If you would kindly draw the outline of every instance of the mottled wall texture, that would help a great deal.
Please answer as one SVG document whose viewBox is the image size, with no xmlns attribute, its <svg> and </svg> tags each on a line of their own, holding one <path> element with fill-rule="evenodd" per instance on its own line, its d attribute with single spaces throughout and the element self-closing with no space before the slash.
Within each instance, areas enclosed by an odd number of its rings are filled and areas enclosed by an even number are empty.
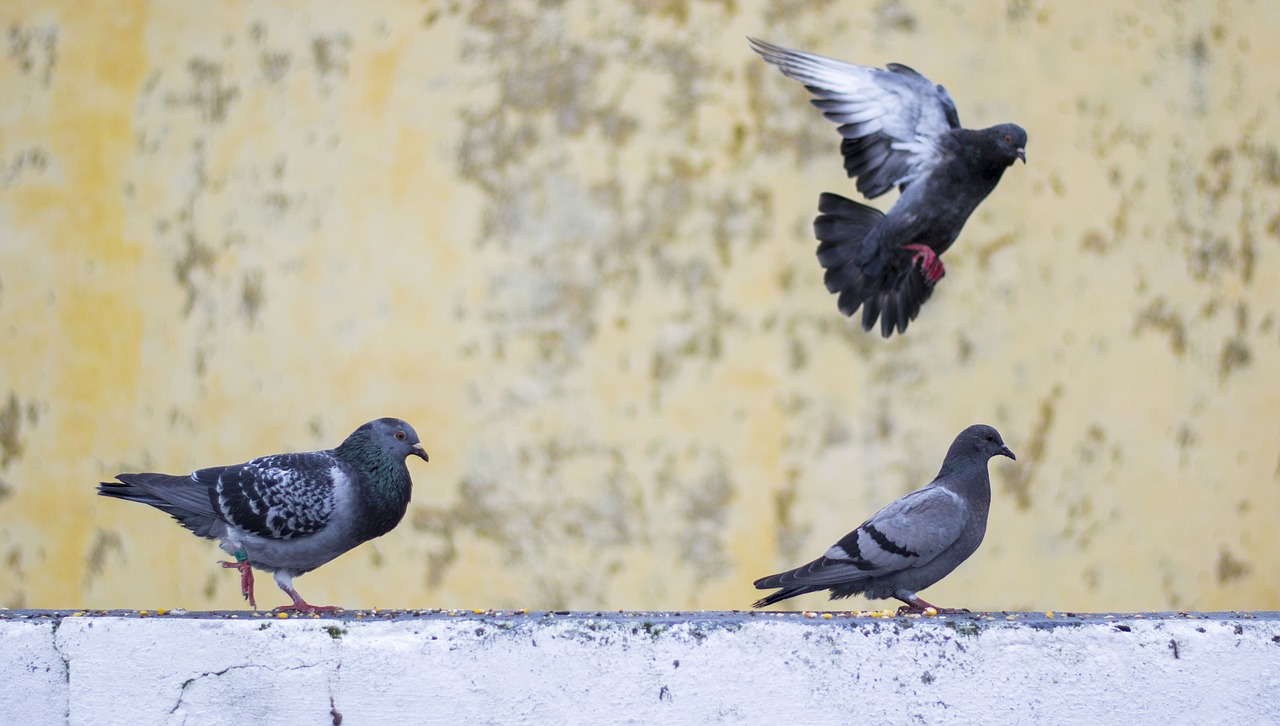
<svg viewBox="0 0 1280 726">
<path fill-rule="evenodd" d="M 310 600 L 364 607 L 743 608 L 756 597 L 751 580 L 817 554 L 885 502 L 931 479 L 952 436 L 973 421 L 997 425 L 1020 459 L 992 461 L 993 509 L 986 543 L 972 560 L 927 593 L 933 601 L 978 609 L 1280 609 L 1280 4 L 1261 0 L 1096 2 L 908 0 L 653 2 L 7 2 L 0 6 L 0 606 L 242 608 L 235 575 L 214 565 L 221 554 L 156 511 L 94 496 L 94 483 L 123 470 L 185 471 L 280 451 L 328 448 L 371 417 L 404 416 L 422 433 L 432 461 L 409 461 L 417 489 L 403 525 L 298 582 Z M 948 274 L 907 334 L 885 342 L 840 316 L 822 285 L 810 227 L 820 191 L 854 192 L 842 169 L 835 129 L 807 104 L 807 93 L 749 51 L 746 35 L 868 64 L 903 61 L 948 87 L 967 126 L 1014 121 L 1029 129 L 1028 164 L 1013 166 L 947 256 Z M 264 586 L 264 605 L 285 599 Z"/>
</svg>

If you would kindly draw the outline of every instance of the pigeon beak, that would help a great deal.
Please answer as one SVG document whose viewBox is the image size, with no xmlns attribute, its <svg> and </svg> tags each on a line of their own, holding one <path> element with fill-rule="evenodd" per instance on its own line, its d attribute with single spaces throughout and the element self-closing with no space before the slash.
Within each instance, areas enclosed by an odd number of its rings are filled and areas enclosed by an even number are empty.
<svg viewBox="0 0 1280 726">
<path fill-rule="evenodd" d="M 1007 445 L 1003 445 L 999 453 L 1011 459 L 1016 461 L 1016 457 L 1012 451 Z"/>
<path fill-rule="evenodd" d="M 412 446 L 411 454 L 421 458 L 425 461 L 429 461 L 428 455 L 421 443 L 417 443 Z"/>
<path fill-rule="evenodd" d="M 1017 157 L 1026 165 L 1026 159 L 1025 148 L 1017 148 L 1015 152 Z"/>
</svg>

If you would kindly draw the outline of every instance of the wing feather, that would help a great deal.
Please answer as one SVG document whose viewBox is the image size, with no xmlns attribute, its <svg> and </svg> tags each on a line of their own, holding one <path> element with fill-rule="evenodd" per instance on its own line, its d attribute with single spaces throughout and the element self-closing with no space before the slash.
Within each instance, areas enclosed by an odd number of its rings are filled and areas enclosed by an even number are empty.
<svg viewBox="0 0 1280 726">
<path fill-rule="evenodd" d="M 298 454 L 285 454 L 259 458 L 243 464 L 199 470 L 191 476 L 211 485 L 211 494 L 222 518 L 229 523 L 244 530 L 269 539 L 286 540 L 315 533 L 327 526 L 333 512 L 334 493 L 337 477 L 344 475 L 336 460 L 325 452 L 310 452 Z"/>
<path fill-rule="evenodd" d="M 946 90 L 905 65 L 891 63 L 884 69 L 856 65 L 821 56 L 785 48 L 749 37 L 753 49 L 787 76 L 801 82 L 816 98 L 812 102 L 830 120 L 841 125 L 839 131 L 847 141 L 842 146 L 847 174 L 857 179 L 856 187 L 867 197 L 874 198 L 897 186 L 902 187 L 928 173 L 940 162 L 942 153 L 939 140 L 946 132 L 960 127 L 956 106 Z"/>
<path fill-rule="evenodd" d="M 926 487 L 894 501 L 835 544 L 821 557 L 796 569 L 756 581 L 755 586 L 760 589 L 799 586 L 816 590 L 850 583 L 924 565 L 953 544 L 959 537 L 966 521 L 967 507 L 961 498 L 948 490 L 937 487 Z"/>
</svg>

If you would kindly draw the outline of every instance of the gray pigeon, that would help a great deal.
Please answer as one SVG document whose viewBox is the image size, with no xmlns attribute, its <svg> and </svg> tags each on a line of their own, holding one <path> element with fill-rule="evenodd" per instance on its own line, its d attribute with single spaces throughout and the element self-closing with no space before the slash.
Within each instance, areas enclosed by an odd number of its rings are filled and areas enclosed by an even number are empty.
<svg viewBox="0 0 1280 726">
<path fill-rule="evenodd" d="M 798 595 L 830 589 L 832 600 L 862 594 L 871 599 L 895 598 L 907 604 L 901 610 L 918 612 L 934 606 L 918 597 L 916 592 L 937 583 L 975 552 L 984 537 L 990 502 L 989 458 L 998 455 L 1016 458 L 993 427 L 975 424 L 962 431 L 953 442 L 935 479 L 929 484 L 890 503 L 826 551 L 822 557 L 793 570 L 755 580 L 756 589 L 782 588 L 754 603 L 758 609 Z M 940 612 L 961 612 L 953 609 L 936 608 Z"/>
<path fill-rule="evenodd" d="M 886 69 L 863 67 L 750 39 L 753 49 L 785 75 L 804 83 L 826 118 L 839 124 L 846 172 L 864 196 L 875 199 L 897 185 L 901 195 L 888 214 L 836 194 L 822 193 L 814 226 L 827 291 L 839 294 L 838 308 L 849 317 L 862 307 L 862 327 L 869 332 L 879 316 L 883 337 L 905 331 L 946 271 L 939 257 L 954 243 L 968 217 L 996 186 L 1005 170 L 1018 158 L 1025 162 L 1026 131 L 1012 123 L 979 130 L 962 129 L 954 102 L 945 89 L 905 65 L 890 63 Z"/>
<path fill-rule="evenodd" d="M 362 425 L 333 450 L 265 456 L 241 464 L 200 469 L 188 476 L 144 473 L 117 475 L 118 482 L 102 482 L 97 490 L 100 495 L 148 504 L 173 516 L 180 524 L 202 537 L 221 540 L 221 548 L 235 557 L 237 562 L 221 562 L 223 566 L 240 570 L 242 594 L 255 609 L 252 567 L 273 573 L 277 584 L 294 602 L 276 609 L 309 612 L 337 610 L 335 606 L 314 606 L 306 603 L 292 586 L 292 579 L 324 564 L 364 542 L 390 532 L 402 519 L 410 499 L 412 482 L 404 460 L 411 454 L 429 460 L 414 428 L 397 418 L 381 418 Z"/>
</svg>

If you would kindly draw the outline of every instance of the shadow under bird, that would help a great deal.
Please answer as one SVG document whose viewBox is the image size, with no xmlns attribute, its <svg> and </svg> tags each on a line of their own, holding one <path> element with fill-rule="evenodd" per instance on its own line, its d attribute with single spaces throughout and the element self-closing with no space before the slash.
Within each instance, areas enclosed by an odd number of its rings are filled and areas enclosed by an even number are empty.
<svg viewBox="0 0 1280 726">
<path fill-rule="evenodd" d="M 946 271 L 939 257 L 953 244 L 970 215 L 997 185 L 1005 169 L 1019 159 L 1025 163 L 1026 131 L 1011 122 L 979 130 L 961 128 L 955 104 L 946 90 L 905 65 L 891 63 L 884 69 L 856 65 L 748 38 L 753 49 L 785 75 L 803 83 L 816 98 L 810 101 L 838 126 L 845 169 L 861 194 L 874 199 L 896 186 L 901 195 L 887 214 L 834 193 L 822 193 L 814 228 L 819 244 L 817 253 L 828 292 L 839 294 L 838 307 L 845 316 L 852 316 L 862 307 L 862 329 L 870 331 L 879 317 L 884 338 L 905 331 Z"/>
<path fill-rule="evenodd" d="M 411 455 L 429 460 L 414 428 L 397 418 L 382 418 L 363 424 L 333 450 L 269 455 L 240 464 L 201 469 L 187 476 L 152 473 L 125 473 L 117 476 L 118 482 L 102 482 L 97 489 L 100 495 L 147 504 L 172 515 L 180 524 L 201 537 L 220 540 L 220 547 L 237 560 L 220 564 L 240 571 L 242 595 L 256 609 L 252 568 L 274 573 L 275 581 L 293 602 L 275 609 L 307 612 L 339 610 L 337 606 L 310 606 L 292 586 L 293 578 L 315 569 L 364 542 L 390 532 L 404 517 L 413 487 L 405 459 Z"/>
<path fill-rule="evenodd" d="M 941 580 L 974 553 L 984 538 L 991 498 L 988 460 L 996 454 L 1017 459 L 993 427 L 975 424 L 962 431 L 951 444 L 937 477 L 929 484 L 890 503 L 827 550 L 823 556 L 799 568 L 755 580 L 756 589 L 782 588 L 752 604 L 757 609 L 801 594 L 829 590 L 832 601 L 860 593 L 871 599 L 895 598 L 906 603 L 899 611 L 919 612 L 931 607 L 940 612 L 966 612 L 961 610 L 938 608 L 920 598 L 917 593 Z"/>
</svg>

